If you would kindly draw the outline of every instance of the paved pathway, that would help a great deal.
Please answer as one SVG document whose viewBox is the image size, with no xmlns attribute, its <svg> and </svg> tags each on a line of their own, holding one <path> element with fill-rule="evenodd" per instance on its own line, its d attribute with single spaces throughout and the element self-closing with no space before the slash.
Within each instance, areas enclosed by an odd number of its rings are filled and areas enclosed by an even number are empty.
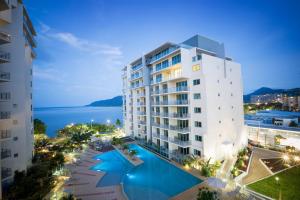
<svg viewBox="0 0 300 200">
<path fill-rule="evenodd" d="M 271 174 L 261 162 L 259 159 L 264 158 L 268 158 L 281 157 L 282 155 L 282 153 L 259 148 L 254 148 L 253 150 L 252 161 L 251 161 L 249 170 L 248 175 L 243 178 L 242 183 L 242 184 L 246 184 L 244 185 L 251 183 L 268 176 L 271 175 Z"/>
</svg>

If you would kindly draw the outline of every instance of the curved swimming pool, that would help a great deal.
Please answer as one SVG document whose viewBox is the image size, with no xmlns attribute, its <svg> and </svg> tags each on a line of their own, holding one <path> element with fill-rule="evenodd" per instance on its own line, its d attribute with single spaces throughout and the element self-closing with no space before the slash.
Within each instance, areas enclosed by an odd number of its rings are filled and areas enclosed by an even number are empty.
<svg viewBox="0 0 300 200">
<path fill-rule="evenodd" d="M 117 151 L 115 150 L 98 155 L 93 158 L 103 161 L 90 169 L 94 170 L 107 172 L 100 180 L 96 186 L 101 187 L 119 184 L 123 182 L 125 192 L 130 200 L 166 200 L 202 182 L 203 181 L 197 178 L 162 159 L 160 157 L 137 145 L 133 144 L 129 148 L 138 151 L 137 156 L 145 162 L 137 166 L 134 166 Z"/>
</svg>

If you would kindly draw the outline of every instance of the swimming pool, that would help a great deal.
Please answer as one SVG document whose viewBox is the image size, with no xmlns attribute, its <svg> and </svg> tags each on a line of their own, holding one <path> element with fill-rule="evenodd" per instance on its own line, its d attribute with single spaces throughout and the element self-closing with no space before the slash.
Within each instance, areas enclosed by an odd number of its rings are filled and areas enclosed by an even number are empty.
<svg viewBox="0 0 300 200">
<path fill-rule="evenodd" d="M 192 187 L 197 184 L 203 181 L 182 170 L 162 159 L 156 155 L 148 151 L 137 145 L 133 144 L 129 146 L 138 152 L 137 156 L 144 161 L 144 163 L 135 167 L 116 150 L 101 154 L 94 157 L 96 159 L 100 159 L 102 162 L 92 167 L 91 170 L 98 170 L 106 172 L 103 178 L 101 178 L 97 185 L 101 187 L 120 184 L 122 181 L 124 185 L 124 191 L 130 200 L 165 200 L 182 192 Z"/>
</svg>

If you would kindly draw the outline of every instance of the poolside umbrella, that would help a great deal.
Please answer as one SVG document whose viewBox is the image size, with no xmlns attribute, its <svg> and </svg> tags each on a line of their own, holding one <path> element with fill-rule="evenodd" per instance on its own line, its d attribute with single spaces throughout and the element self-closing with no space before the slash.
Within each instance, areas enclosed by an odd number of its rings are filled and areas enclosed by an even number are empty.
<svg viewBox="0 0 300 200">
<path fill-rule="evenodd" d="M 211 177 L 206 180 L 206 181 L 208 185 L 215 188 L 221 188 L 219 189 L 224 188 L 225 188 L 226 184 L 225 182 L 224 182 L 220 179 L 212 177 Z"/>
</svg>

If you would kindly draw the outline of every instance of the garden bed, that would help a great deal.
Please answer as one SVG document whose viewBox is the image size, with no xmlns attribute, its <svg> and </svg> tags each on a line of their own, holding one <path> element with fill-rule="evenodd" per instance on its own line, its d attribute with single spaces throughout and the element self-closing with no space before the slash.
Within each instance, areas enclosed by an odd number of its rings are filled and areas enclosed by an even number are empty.
<svg viewBox="0 0 300 200">
<path fill-rule="evenodd" d="M 248 167 L 250 163 L 250 158 L 252 153 L 252 149 L 248 148 L 245 148 L 238 153 L 238 157 L 236 163 L 235 162 L 234 167 L 231 172 L 234 178 L 240 175 L 245 172 L 247 172 Z"/>
<path fill-rule="evenodd" d="M 282 159 L 283 158 L 273 158 L 271 159 L 261 159 L 264 164 L 274 173 L 278 172 L 285 169 L 289 168 L 290 166 L 284 163 Z"/>
</svg>

